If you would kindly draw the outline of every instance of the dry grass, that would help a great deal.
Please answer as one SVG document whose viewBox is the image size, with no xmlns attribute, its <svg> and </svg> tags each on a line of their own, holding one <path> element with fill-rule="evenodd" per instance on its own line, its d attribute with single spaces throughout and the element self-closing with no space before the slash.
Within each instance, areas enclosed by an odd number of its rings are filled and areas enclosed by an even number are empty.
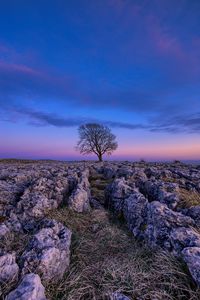
<svg viewBox="0 0 200 300">
<path fill-rule="evenodd" d="M 105 202 L 105 194 L 104 192 L 107 185 L 112 182 L 112 179 L 106 180 L 104 178 L 102 174 L 94 174 L 92 175 L 94 176 L 90 177 L 91 191 L 91 196 L 96 199 L 102 204 L 106 203 Z"/>
<path fill-rule="evenodd" d="M 104 190 L 100 190 L 97 188 L 93 187 L 92 189 L 91 187 L 91 196 L 96 199 L 102 204 L 104 204 L 105 200 Z"/>
<path fill-rule="evenodd" d="M 179 183 L 180 179 L 171 177 L 166 177 L 162 176 L 161 179 L 162 181 L 172 183 Z"/>
<path fill-rule="evenodd" d="M 0 223 L 4 223 L 2 222 L 6 221 L 7 217 L 3 216 L 0 216 Z"/>
<path fill-rule="evenodd" d="M 62 222 L 73 230 L 72 251 L 70 270 L 65 275 L 62 281 L 57 285 L 51 285 L 47 286 L 47 295 L 49 299 L 84 300 L 98 300 L 109 299 L 109 294 L 115 291 L 121 291 L 132 299 L 151 300 L 149 299 L 163 300 L 180 299 L 195 300 L 200 299 L 200 293 L 193 284 L 190 276 L 182 264 L 170 255 L 164 252 L 153 252 L 142 244 L 138 243 L 124 228 L 121 224 L 113 222 L 108 213 L 103 210 L 94 210 L 86 214 L 79 214 L 72 212 L 65 208 L 59 210 L 51 213 L 50 217 L 54 218 Z"/>
<path fill-rule="evenodd" d="M 0 243 L 0 249 L 7 251 L 5 252 L 10 252 L 14 251 L 16 254 L 16 256 L 17 260 L 24 251 L 31 237 L 30 235 L 26 234 L 20 234 L 22 233 L 14 235 L 8 235 L 8 237 L 1 242 Z"/>
<path fill-rule="evenodd" d="M 92 188 L 96 188 L 100 190 L 104 190 L 106 186 L 112 182 L 114 180 L 112 179 L 104 179 L 103 175 L 101 174 L 96 175 L 94 176 L 89 178 L 90 183 Z"/>
<path fill-rule="evenodd" d="M 195 206 L 200 205 L 200 193 L 186 190 L 187 189 L 180 188 L 179 194 L 180 198 L 179 208 L 188 208 L 192 206 Z"/>
<path fill-rule="evenodd" d="M 4 282 L 2 283 L 1 281 L 0 286 L 0 299 L 5 300 L 6 300 L 6 296 L 4 295 L 6 295 L 17 287 L 18 278 L 16 277 L 12 278 L 9 282 Z"/>
</svg>

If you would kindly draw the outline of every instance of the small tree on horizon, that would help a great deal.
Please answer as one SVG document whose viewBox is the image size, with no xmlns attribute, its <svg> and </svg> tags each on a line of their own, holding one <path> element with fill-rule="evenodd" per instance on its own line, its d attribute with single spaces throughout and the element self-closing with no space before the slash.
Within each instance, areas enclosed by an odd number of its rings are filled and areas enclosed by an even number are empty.
<svg viewBox="0 0 200 300">
<path fill-rule="evenodd" d="M 88 154 L 93 153 L 97 155 L 99 161 L 101 162 L 103 159 L 103 155 L 106 154 L 110 155 L 113 151 L 117 149 L 118 145 L 116 141 L 116 137 L 107 126 L 101 124 L 93 123 L 86 123 L 88 124 L 81 125 L 79 128 L 79 141 L 78 141 L 76 149 L 82 154 Z"/>
</svg>

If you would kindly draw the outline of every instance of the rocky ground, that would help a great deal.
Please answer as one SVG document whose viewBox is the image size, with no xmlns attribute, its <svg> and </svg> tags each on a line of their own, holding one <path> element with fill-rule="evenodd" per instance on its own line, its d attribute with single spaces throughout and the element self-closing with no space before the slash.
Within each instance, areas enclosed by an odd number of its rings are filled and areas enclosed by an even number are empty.
<svg viewBox="0 0 200 300">
<path fill-rule="evenodd" d="M 81 162 L 72 163 L 47 161 L 9 161 L 1 160 L 0 166 L 0 299 L 15 300 L 75 299 L 136 300 L 200 299 L 200 166 L 185 165 L 178 162 L 169 164 L 159 163 L 105 162 L 101 163 Z"/>
</svg>

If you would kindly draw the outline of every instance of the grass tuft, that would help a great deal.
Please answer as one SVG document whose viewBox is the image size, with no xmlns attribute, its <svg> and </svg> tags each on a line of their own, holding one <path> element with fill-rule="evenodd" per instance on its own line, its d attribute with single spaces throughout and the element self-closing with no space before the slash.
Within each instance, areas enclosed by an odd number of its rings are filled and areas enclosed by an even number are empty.
<svg viewBox="0 0 200 300">
<path fill-rule="evenodd" d="M 180 197 L 179 208 L 190 208 L 191 206 L 195 206 L 200 205 L 200 193 L 186 190 L 187 189 L 180 188 L 179 195 Z"/>
</svg>

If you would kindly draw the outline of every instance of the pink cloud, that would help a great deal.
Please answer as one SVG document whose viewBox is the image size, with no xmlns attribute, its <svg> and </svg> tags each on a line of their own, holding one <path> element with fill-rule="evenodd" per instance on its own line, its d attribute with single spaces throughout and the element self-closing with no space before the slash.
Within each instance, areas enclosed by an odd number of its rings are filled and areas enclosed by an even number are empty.
<svg viewBox="0 0 200 300">
<path fill-rule="evenodd" d="M 182 60 L 186 58 L 186 54 L 182 45 L 176 36 L 171 33 L 169 28 L 165 27 L 162 27 L 159 21 L 155 16 L 151 15 L 147 17 L 147 30 L 150 38 L 156 50 L 159 54 L 165 55 L 172 56 L 178 59 Z"/>
<path fill-rule="evenodd" d="M 2 60 L 5 62 L 16 64 L 34 64 L 34 65 L 38 62 L 39 58 L 39 56 L 37 52 L 33 49 L 16 50 L 16 49 L 4 43 L 0 42 L 0 60 Z"/>
<path fill-rule="evenodd" d="M 7 74 L 15 76 L 17 82 L 20 77 L 26 78 L 26 76 L 30 76 L 32 80 L 36 81 L 41 85 L 48 85 L 48 83 L 51 88 L 56 87 L 62 91 L 62 92 L 66 93 L 70 87 L 75 87 L 73 93 L 77 94 L 78 92 L 76 87 L 77 83 L 80 87 L 80 82 L 79 78 L 76 78 L 70 75 L 63 75 L 57 72 L 56 69 L 52 69 L 47 66 L 43 67 L 33 67 L 33 63 L 35 58 L 36 58 L 34 50 L 32 51 L 27 51 L 26 53 L 22 53 L 18 52 L 15 48 L 12 48 L 0 42 L 0 71 L 3 79 L 4 74 Z M 2 56 L 1 54 L 6 54 Z"/>
<path fill-rule="evenodd" d="M 0 69 L 3 71 L 9 72 L 10 73 L 15 72 L 27 75 L 38 76 L 38 75 L 41 76 L 42 74 L 41 72 L 36 70 L 32 68 L 22 64 L 9 63 L 3 62 L 5 61 L 0 61 Z"/>
<path fill-rule="evenodd" d="M 186 76 L 192 76 L 200 74 L 200 54 L 199 56 L 200 50 L 200 39 L 198 38 L 194 39 L 191 43 L 187 48 L 178 36 L 174 33 L 172 28 L 167 27 L 161 25 L 161 22 L 158 17 L 156 17 L 153 15 L 149 15 L 146 20 L 147 28 L 148 35 L 150 39 L 152 45 L 157 54 L 170 59 L 184 72 L 185 72 Z"/>
<path fill-rule="evenodd" d="M 34 68 L 30 66 L 25 64 L 15 63 L 8 63 L 0 59 L 0 82 L 2 85 L 2 92 L 18 91 L 19 95 L 24 93 L 30 97 L 35 94 L 37 95 L 39 94 L 44 95 L 48 98 L 49 97 L 55 97 L 61 99 L 65 99 L 69 97 L 73 99 L 78 99 L 82 101 L 86 104 L 91 103 L 92 99 L 88 97 L 88 92 L 86 92 L 84 88 L 85 82 L 79 78 L 69 75 L 63 75 L 56 72 L 56 70 L 47 68 L 45 69 L 38 68 Z"/>
</svg>

